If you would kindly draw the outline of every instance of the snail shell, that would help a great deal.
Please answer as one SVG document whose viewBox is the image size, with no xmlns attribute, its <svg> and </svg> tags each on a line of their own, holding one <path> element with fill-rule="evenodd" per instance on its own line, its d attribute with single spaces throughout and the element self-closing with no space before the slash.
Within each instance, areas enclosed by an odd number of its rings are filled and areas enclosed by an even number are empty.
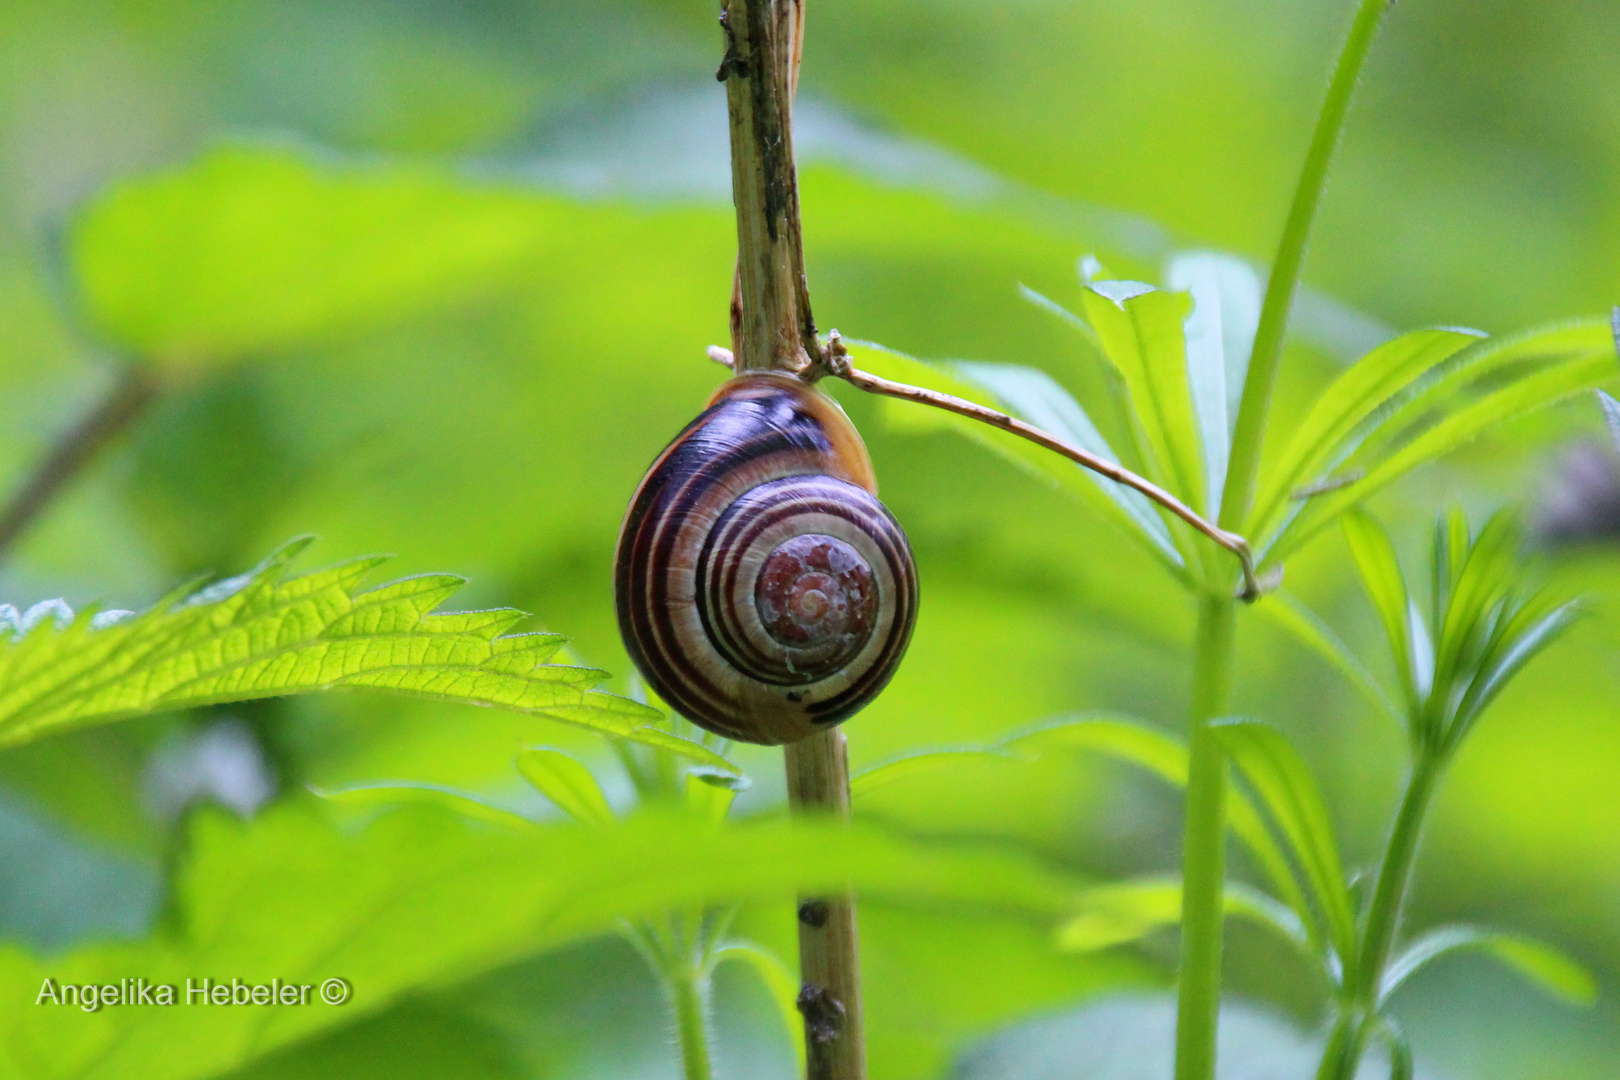
<svg viewBox="0 0 1620 1080">
<path fill-rule="evenodd" d="M 621 633 L 634 664 L 663 700 L 689 720 L 726 737 L 761 744 L 789 743 L 848 718 L 873 699 L 891 678 L 908 644 L 918 607 L 915 565 L 903 530 L 878 499 L 870 459 L 857 432 L 836 402 L 795 376 L 755 371 L 724 383 L 704 411 L 656 459 L 631 501 L 620 533 L 615 561 L 615 596 Z"/>
</svg>

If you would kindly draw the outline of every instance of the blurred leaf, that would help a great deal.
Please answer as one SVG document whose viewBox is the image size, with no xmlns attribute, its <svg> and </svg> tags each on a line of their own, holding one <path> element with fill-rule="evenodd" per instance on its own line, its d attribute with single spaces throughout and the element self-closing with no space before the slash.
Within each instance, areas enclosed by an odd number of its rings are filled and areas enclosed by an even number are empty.
<svg viewBox="0 0 1620 1080">
<path fill-rule="evenodd" d="M 965 758 L 1005 762 L 1018 760 L 1017 756 L 1005 750 L 993 747 L 971 747 L 926 749 L 909 753 L 868 767 L 852 775 L 850 783 L 852 798 L 858 798 L 897 781 L 941 767 L 956 764 Z"/>
<path fill-rule="evenodd" d="M 1259 796 L 1292 849 L 1326 919 L 1329 940 L 1341 959 L 1353 956 L 1356 942 L 1355 915 L 1346 885 L 1346 878 L 1327 808 L 1309 768 L 1280 732 L 1256 721 L 1227 720 L 1212 725 L 1218 739 Z"/>
<path fill-rule="evenodd" d="M 607 676 L 596 669 L 548 664 L 565 639 L 548 633 L 502 634 L 524 615 L 512 609 L 430 614 L 465 583 L 453 575 L 422 575 L 354 594 L 358 581 L 384 559 L 364 558 L 295 578 L 284 577 L 288 564 L 311 542 L 307 537 L 286 544 L 252 571 L 193 593 L 181 589 L 143 614 L 73 612 L 59 600 L 36 606 L 25 615 L 0 606 L 0 745 L 12 745 L 68 729 L 160 711 L 342 688 L 360 688 L 539 715 L 651 744 L 728 768 L 723 758 L 650 725 L 662 718 L 655 710 L 591 689 Z"/>
<path fill-rule="evenodd" d="M 529 1075 L 513 1060 L 512 1048 L 486 1026 L 445 1010 L 410 1001 L 387 1012 L 270 1053 L 242 1070 L 229 1073 L 229 1080 L 327 1080 L 336 1076 L 348 1080 L 526 1080 Z"/>
<path fill-rule="evenodd" d="M 1522 536 L 1515 517 L 1509 512 L 1499 512 L 1485 525 L 1477 539 L 1470 540 L 1466 518 L 1459 512 L 1452 515 L 1451 552 L 1447 560 L 1452 569 L 1452 583 L 1445 595 L 1443 614 L 1435 631 L 1435 687 L 1449 689 L 1468 682 L 1499 616 L 1501 606 L 1518 580 L 1516 569 Z"/>
<path fill-rule="evenodd" d="M 1049 722 L 1002 740 L 998 747 L 1024 754 L 1040 754 L 1052 749 L 1079 750 L 1100 753 L 1146 769 L 1178 787 L 1186 786 L 1190 759 L 1185 744 L 1171 736 L 1133 720 L 1104 717 L 1083 717 Z M 1234 834 L 1244 843 L 1276 890 L 1309 926 L 1311 911 L 1304 901 L 1295 873 L 1251 801 L 1241 792 L 1232 792 L 1228 804 L 1229 823 Z"/>
<path fill-rule="evenodd" d="M 376 162 L 344 163 L 295 147 L 239 144 L 218 147 L 183 168 L 122 182 L 88 206 L 73 225 L 69 241 L 77 283 L 91 323 L 119 346 L 159 363 L 188 363 L 232 359 L 249 352 L 325 338 L 462 299 L 492 284 L 518 259 L 533 252 L 549 228 L 548 201 L 514 187 L 496 187 L 431 166 Z"/>
<path fill-rule="evenodd" d="M 1344 455 L 1344 443 L 1385 409 L 1420 376 L 1479 339 L 1475 332 L 1428 328 L 1406 334 L 1381 346 L 1351 366 L 1329 385 L 1295 429 L 1294 437 L 1264 478 L 1247 526 L 1255 537 L 1263 537 L 1280 524 L 1296 492 L 1310 484 L 1324 480 L 1322 470 L 1335 468 Z"/>
<path fill-rule="evenodd" d="M 371 808 L 413 804 L 437 806 L 468 818 L 508 827 L 531 828 L 535 823 L 522 816 L 495 804 L 477 795 L 430 783 L 402 781 L 393 783 L 366 785 L 333 790 L 310 789 L 319 797 L 340 805 Z"/>
<path fill-rule="evenodd" d="M 1142 544 L 1179 578 L 1184 576 L 1182 557 L 1168 541 L 1165 528 L 1144 529 L 1132 511 L 1123 508 L 1128 502 L 1108 489 L 1117 485 L 1048 450 L 986 424 L 939 410 L 887 399 L 883 403 L 886 418 L 897 428 L 919 430 L 952 429 L 996 451 L 1003 457 L 1075 495 Z M 1002 405 L 983 389 L 921 361 L 868 342 L 848 342 L 859 351 L 857 366 L 883 377 L 944 392 L 994 409 Z"/>
<path fill-rule="evenodd" d="M 1057 947 L 1071 951 L 1092 951 L 1138 940 L 1155 930 L 1180 923 L 1183 888 L 1179 877 L 1153 877 L 1103 885 L 1087 890 L 1081 897 L 1081 912 L 1057 928 Z M 1265 894 L 1230 880 L 1223 890 L 1225 915 L 1244 918 L 1276 933 L 1296 947 L 1309 951 L 1309 939 L 1306 929 L 1292 910 Z"/>
<path fill-rule="evenodd" d="M 1267 595 L 1266 603 L 1249 606 L 1246 610 L 1284 630 L 1341 673 L 1352 686 L 1380 711 L 1398 719 L 1401 713 L 1372 675 L 1348 647 L 1321 618 L 1290 592 L 1280 588 Z"/>
<path fill-rule="evenodd" d="M 1597 981 L 1587 969 L 1554 947 L 1532 938 L 1468 926 L 1449 926 L 1428 932 L 1412 943 L 1387 969 L 1380 991 L 1381 1000 L 1385 999 L 1414 974 L 1435 960 L 1458 952 L 1478 952 L 1492 957 L 1557 997 L 1576 1005 L 1589 1006 L 1597 999 Z"/>
<path fill-rule="evenodd" d="M 1522 668 L 1573 624 L 1581 610 L 1579 601 L 1569 601 L 1546 611 L 1543 605 L 1531 605 L 1503 620 L 1503 630 L 1491 644 L 1480 673 L 1474 680 L 1458 709 L 1458 715 L 1470 724 Z"/>
<path fill-rule="evenodd" d="M 1413 1080 L 1415 1073 L 1414 1055 L 1409 1041 L 1403 1030 L 1389 1017 L 1380 1017 L 1378 1024 L 1378 1034 L 1389 1049 L 1390 1059 L 1390 1080 Z"/>
<path fill-rule="evenodd" d="M 964 1051 L 950 1080 L 1159 1080 L 1173 1076 L 1176 1014 L 1174 996 L 1132 994 L 1109 997 L 1066 1012 L 1049 1012 L 1004 1028 Z M 1322 1053 L 1320 1034 L 1303 1032 L 1281 1014 L 1242 1001 L 1228 1000 L 1220 1006 L 1216 1080 L 1300 1080 L 1314 1075 Z M 1355 1080 L 1387 1080 L 1387 1067 L 1378 1054 L 1369 1053 Z"/>
<path fill-rule="evenodd" d="M 1620 402 L 1602 390 L 1594 391 L 1604 418 L 1606 428 L 1616 449 L 1620 451 Z"/>
<path fill-rule="evenodd" d="M 1091 346 L 1101 352 L 1102 343 L 1095 330 L 1077 315 L 1053 300 L 1026 285 L 1020 283 L 1019 288 L 1020 295 L 1036 307 L 1054 316 L 1065 325 L 1079 333 Z"/>
<path fill-rule="evenodd" d="M 135 944 L 90 946 L 44 961 L 10 948 L 0 950 L 0 985 L 30 990 L 0 1000 L 0 1074 L 84 1080 L 187 1080 L 219 1074 L 294 1041 L 377 1012 L 415 988 L 438 986 L 559 944 L 613 931 L 622 921 L 733 900 L 786 902 L 798 892 L 855 887 L 865 896 L 1016 912 L 1054 921 L 1070 910 L 1080 884 L 1020 858 L 979 849 L 913 842 L 867 827 L 777 819 L 738 825 L 707 825 L 692 816 L 643 815 L 596 830 L 547 826 L 518 831 L 477 829 L 436 807 L 407 807 L 386 814 L 356 834 L 334 828 L 307 804 L 290 802 L 244 824 L 214 813 L 200 816 L 179 886 L 179 932 Z M 32 1004 L 47 975 L 61 984 L 114 983 L 135 972 L 155 984 L 179 985 L 202 977 L 301 983 L 341 976 L 354 988 L 348 1005 L 256 1008 L 110 1008 L 92 1016 L 74 1007 L 45 1008 Z"/>
<path fill-rule="evenodd" d="M 612 822 L 615 816 L 595 777 L 586 766 L 566 752 L 546 747 L 526 748 L 517 755 L 516 764 L 519 773 L 559 809 L 580 823 L 590 825 L 604 825 Z"/>
<path fill-rule="evenodd" d="M 800 1070 L 805 1066 L 804 1028 L 803 1018 L 798 1008 L 800 981 L 797 971 L 790 969 L 780 958 L 760 944 L 748 940 L 732 939 L 723 943 L 714 953 L 713 966 L 717 967 L 729 961 L 739 962 L 751 968 L 763 982 L 782 1019 L 785 1030 L 797 1053 Z"/>
<path fill-rule="evenodd" d="M 1207 517 L 1218 517 L 1235 423 L 1261 307 L 1261 284 L 1250 265 L 1237 257 L 1214 252 L 1192 251 L 1175 254 L 1165 269 L 1165 283 L 1170 290 L 1190 293 L 1194 302 L 1184 324 L 1189 382 L 1196 407 L 1208 481 Z"/>
<path fill-rule="evenodd" d="M 1124 378 L 1135 419 L 1149 453 L 1149 474 L 1198 511 L 1207 506 L 1205 473 L 1189 378 L 1183 322 L 1192 305 L 1187 295 L 1148 289 L 1119 291 L 1117 282 L 1094 282 L 1084 290 L 1084 311 L 1103 343 L 1105 352 Z"/>
<path fill-rule="evenodd" d="M 950 365 L 953 371 L 992 394 L 995 400 L 1017 417 L 1106 460 L 1116 462 L 1120 460 L 1076 400 L 1046 372 L 1015 365 L 959 362 Z M 1089 470 L 1082 470 L 1138 527 L 1166 550 L 1174 549 L 1172 539 L 1153 503 L 1139 492 Z"/>
<path fill-rule="evenodd" d="M 1419 680 L 1412 639 L 1412 601 L 1391 540 L 1381 524 L 1369 514 L 1352 509 L 1343 516 L 1341 525 L 1353 558 L 1375 610 L 1381 620 L 1406 700 L 1409 715 L 1415 715 L 1426 690 Z"/>
</svg>

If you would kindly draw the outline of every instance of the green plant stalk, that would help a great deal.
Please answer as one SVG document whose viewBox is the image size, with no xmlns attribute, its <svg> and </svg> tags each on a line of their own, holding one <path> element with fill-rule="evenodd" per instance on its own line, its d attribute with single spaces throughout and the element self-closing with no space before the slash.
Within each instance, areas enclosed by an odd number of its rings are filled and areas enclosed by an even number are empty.
<svg viewBox="0 0 1620 1080">
<path fill-rule="evenodd" d="M 1220 526 L 1240 531 L 1251 510 L 1260 458 L 1282 345 L 1308 242 L 1330 166 L 1342 132 L 1354 92 L 1378 28 L 1393 0 L 1361 0 L 1354 23 L 1341 53 L 1318 119 L 1270 273 L 1245 381 L 1224 485 Z"/>
<path fill-rule="evenodd" d="M 1390 836 L 1363 931 L 1360 952 L 1346 982 L 1346 995 L 1318 1071 L 1318 1080 L 1351 1080 L 1356 1074 L 1379 1003 L 1378 998 L 1410 882 L 1424 820 L 1443 769 L 1442 752 L 1420 749 Z"/>
<path fill-rule="evenodd" d="M 710 1080 L 712 1076 L 708 1030 L 708 978 L 694 963 L 677 963 L 674 970 L 665 973 L 666 984 L 672 1001 L 685 1080 Z"/>
<path fill-rule="evenodd" d="M 1233 599 L 1210 593 L 1200 600 L 1191 706 L 1190 753 L 1183 860 L 1183 897 L 1176 1042 L 1176 1080 L 1210 1080 L 1214 1075 L 1221 975 L 1226 819 L 1227 763 L 1209 725 L 1227 710 L 1232 682 L 1235 611 Z"/>
</svg>

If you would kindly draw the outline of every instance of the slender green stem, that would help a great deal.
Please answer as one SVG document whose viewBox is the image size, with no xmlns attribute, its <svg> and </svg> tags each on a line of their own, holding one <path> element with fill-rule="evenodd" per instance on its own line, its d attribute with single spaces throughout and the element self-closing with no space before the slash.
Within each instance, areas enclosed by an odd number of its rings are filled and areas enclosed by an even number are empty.
<svg viewBox="0 0 1620 1080">
<path fill-rule="evenodd" d="M 665 975 L 674 1011 L 685 1080 L 710 1080 L 712 1074 L 708 1030 L 708 977 L 694 964 L 683 964 Z"/>
<path fill-rule="evenodd" d="M 1284 335 L 1312 226 L 1355 89 L 1377 29 L 1392 0 L 1360 0 L 1360 7 L 1340 57 L 1316 125 L 1270 274 L 1246 378 L 1231 450 L 1219 524 L 1228 529 L 1240 529 L 1250 512 L 1274 382 Z"/>
<path fill-rule="evenodd" d="M 160 391 L 160 380 L 146 364 L 129 363 L 93 409 L 74 426 L 62 434 L 8 502 L 0 510 L 0 560 L 6 556 L 17 540 L 27 531 L 56 498 L 94 460 L 99 451 L 140 417 Z"/>
<path fill-rule="evenodd" d="M 1211 1080 L 1214 1074 L 1221 973 L 1223 883 L 1225 866 L 1227 764 L 1209 723 L 1226 711 L 1231 689 L 1234 634 L 1233 601 L 1212 594 L 1201 599 L 1197 631 L 1191 714 L 1191 756 L 1188 780 L 1183 865 L 1184 884 L 1176 1052 L 1176 1080 Z"/>
<path fill-rule="evenodd" d="M 1439 753 L 1421 751 L 1405 790 L 1382 862 L 1354 967 L 1347 974 L 1345 1008 L 1334 1034 L 1344 1029 L 1343 1037 L 1331 1039 L 1318 1073 L 1319 1080 L 1348 1080 L 1355 1076 L 1369 1034 L 1368 1029 L 1376 1015 L 1381 987 L 1409 887 L 1425 816 L 1444 766 Z"/>
</svg>

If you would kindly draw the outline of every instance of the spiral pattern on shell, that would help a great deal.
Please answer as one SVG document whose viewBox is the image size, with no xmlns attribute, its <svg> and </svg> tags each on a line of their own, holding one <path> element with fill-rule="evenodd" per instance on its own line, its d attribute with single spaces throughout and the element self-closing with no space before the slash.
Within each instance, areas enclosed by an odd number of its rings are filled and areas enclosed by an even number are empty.
<svg viewBox="0 0 1620 1080">
<path fill-rule="evenodd" d="M 617 613 L 628 652 L 647 681 L 672 708 L 708 730 L 739 740 L 767 744 L 791 742 L 852 716 L 886 686 L 907 646 L 917 612 L 916 572 L 905 534 L 876 496 L 871 465 L 858 435 L 836 403 L 794 376 L 753 372 L 732 379 L 656 460 L 631 501 L 619 538 L 614 577 Z"/>
</svg>

